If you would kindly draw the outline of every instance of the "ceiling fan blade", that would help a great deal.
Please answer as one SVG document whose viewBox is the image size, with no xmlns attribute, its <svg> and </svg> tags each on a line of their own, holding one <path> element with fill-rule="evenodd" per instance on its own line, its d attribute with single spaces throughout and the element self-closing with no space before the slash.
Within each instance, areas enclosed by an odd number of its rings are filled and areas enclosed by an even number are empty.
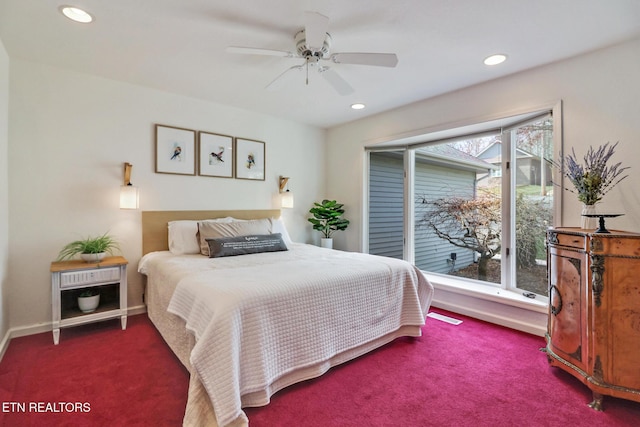
<svg viewBox="0 0 640 427">
<path fill-rule="evenodd" d="M 334 70 L 327 67 L 319 68 L 320 73 L 331 86 L 341 95 L 348 95 L 354 92 L 354 89 L 337 73 Z"/>
<path fill-rule="evenodd" d="M 329 18 L 316 12 L 305 12 L 305 29 L 306 45 L 309 50 L 319 50 L 323 47 L 329 23 Z"/>
<path fill-rule="evenodd" d="M 266 86 L 266 89 L 270 91 L 276 91 L 282 89 L 295 74 L 293 70 L 302 71 L 304 65 L 297 65 L 292 67 L 291 67 L 286 70 L 275 78 L 270 84 Z"/>
<path fill-rule="evenodd" d="M 396 54 L 386 53 L 336 53 L 331 55 L 331 59 L 334 63 L 353 64 L 378 66 L 389 67 L 394 67 L 397 65 L 398 61 Z"/>
<path fill-rule="evenodd" d="M 232 46 L 226 47 L 226 52 L 231 53 L 247 54 L 260 55 L 274 56 L 283 57 L 292 57 L 296 56 L 292 52 L 276 50 L 258 48 L 244 47 Z"/>
</svg>

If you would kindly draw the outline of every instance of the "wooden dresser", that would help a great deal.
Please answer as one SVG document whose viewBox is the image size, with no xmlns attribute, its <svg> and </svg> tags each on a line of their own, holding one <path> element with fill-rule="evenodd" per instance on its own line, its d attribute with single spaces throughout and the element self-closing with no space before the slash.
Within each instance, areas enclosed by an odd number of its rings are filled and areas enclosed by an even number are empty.
<svg viewBox="0 0 640 427">
<path fill-rule="evenodd" d="M 546 352 L 550 364 L 565 370 L 576 377 L 593 391 L 593 401 L 588 405 L 597 410 L 602 410 L 603 395 L 607 395 L 640 402 L 640 234 L 616 231 L 607 234 L 574 228 L 558 228 L 547 230 L 548 251 L 549 311 Z"/>
</svg>

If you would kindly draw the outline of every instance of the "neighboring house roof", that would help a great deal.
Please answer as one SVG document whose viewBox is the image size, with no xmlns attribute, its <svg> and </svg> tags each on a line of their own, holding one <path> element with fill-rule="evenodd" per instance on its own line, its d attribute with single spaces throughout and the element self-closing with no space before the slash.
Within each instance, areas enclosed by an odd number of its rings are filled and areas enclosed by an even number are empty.
<svg viewBox="0 0 640 427">
<path fill-rule="evenodd" d="M 484 160 L 467 153 L 461 151 L 447 144 L 440 144 L 436 145 L 428 146 L 416 149 L 416 160 L 425 163 L 444 165 L 451 167 L 479 172 L 486 172 L 491 169 L 496 169 L 496 166 Z"/>
<path fill-rule="evenodd" d="M 501 141 L 494 141 L 492 143 L 479 153 L 477 157 L 486 161 L 493 164 L 497 164 L 501 163 Z M 540 157 L 521 149 L 516 148 L 516 159 L 529 158 L 538 158 Z"/>
</svg>

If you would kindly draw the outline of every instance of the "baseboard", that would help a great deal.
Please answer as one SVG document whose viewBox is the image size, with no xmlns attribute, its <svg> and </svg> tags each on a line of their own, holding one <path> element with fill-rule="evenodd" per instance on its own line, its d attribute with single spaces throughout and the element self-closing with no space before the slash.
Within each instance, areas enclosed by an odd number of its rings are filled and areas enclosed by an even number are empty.
<svg viewBox="0 0 640 427">
<path fill-rule="evenodd" d="M 546 332 L 546 320 L 542 319 L 530 320 L 527 315 L 524 319 L 519 318 L 511 313 L 508 315 L 502 315 L 494 310 L 485 310 L 477 308 L 472 305 L 464 304 L 458 304 L 448 301 L 438 301 L 435 297 L 432 306 L 437 308 L 464 315 L 481 320 L 524 332 L 543 337 Z"/>
<path fill-rule="evenodd" d="M 1 343 L 0 352 L 0 361 L 1 361 L 10 343 L 11 339 L 18 337 L 36 334 L 46 332 L 50 332 L 52 329 L 52 323 L 44 324 L 33 325 L 29 327 L 11 328 L 7 331 Z"/>
<path fill-rule="evenodd" d="M 52 322 L 45 322 L 47 323 L 38 324 L 24 327 L 10 328 L 5 335 L 0 343 L 0 361 L 1 361 L 9 345 L 11 339 L 19 337 L 37 334 L 52 331 Z M 140 306 L 128 307 L 127 314 L 129 316 L 146 313 L 146 305 L 138 305 Z"/>
<path fill-rule="evenodd" d="M 8 347 L 10 340 L 10 330 L 8 330 L 0 342 L 0 361 L 1 361 Z"/>
<path fill-rule="evenodd" d="M 138 305 L 140 306 L 130 307 L 128 309 L 128 316 L 132 316 L 134 315 L 146 313 L 146 305 Z"/>
</svg>

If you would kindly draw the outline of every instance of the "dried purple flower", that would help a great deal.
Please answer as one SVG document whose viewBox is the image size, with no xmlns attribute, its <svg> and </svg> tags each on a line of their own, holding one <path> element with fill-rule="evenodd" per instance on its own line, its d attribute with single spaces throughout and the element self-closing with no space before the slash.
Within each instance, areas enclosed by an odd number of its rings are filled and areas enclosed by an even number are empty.
<svg viewBox="0 0 640 427">
<path fill-rule="evenodd" d="M 614 153 L 618 142 L 610 146 L 608 142 L 595 151 L 591 146 L 583 158 L 584 164 L 579 164 L 574 149 L 570 155 L 566 156 L 564 163 L 560 166 L 561 173 L 571 181 L 575 189 L 565 188 L 567 190 L 578 194 L 578 199 L 586 205 L 592 205 L 601 200 L 603 196 L 629 175 L 620 176 L 628 167 L 622 167 L 620 162 L 612 166 L 607 166 L 607 163 Z"/>
</svg>

